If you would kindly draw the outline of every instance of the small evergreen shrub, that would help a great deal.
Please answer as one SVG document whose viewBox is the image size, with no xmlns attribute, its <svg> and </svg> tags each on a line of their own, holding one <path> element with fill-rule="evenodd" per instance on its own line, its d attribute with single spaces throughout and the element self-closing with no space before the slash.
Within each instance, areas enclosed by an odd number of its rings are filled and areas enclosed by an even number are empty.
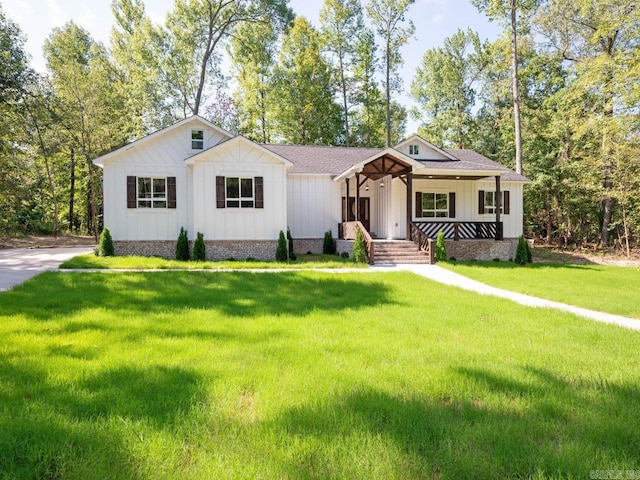
<svg viewBox="0 0 640 480">
<path fill-rule="evenodd" d="M 181 227 L 176 246 L 176 260 L 187 261 L 191 258 L 190 257 L 188 240 L 187 231 L 183 227 Z"/>
<path fill-rule="evenodd" d="M 202 233 L 198 231 L 197 237 L 194 243 L 193 250 L 193 259 L 196 261 L 205 261 L 206 255 L 206 248 Z"/>
<path fill-rule="evenodd" d="M 357 228 L 356 233 L 356 238 L 353 247 L 353 257 L 356 263 L 366 263 L 367 261 L 365 245 L 363 236 L 361 230 Z"/>
<path fill-rule="evenodd" d="M 108 228 L 104 228 L 100 235 L 98 251 L 98 255 L 103 256 L 114 256 L 114 247 L 111 235 Z"/>
<path fill-rule="evenodd" d="M 343 251 L 340 255 L 342 259 L 348 259 L 349 257 L 349 253 L 347 251 Z"/>
<path fill-rule="evenodd" d="M 531 248 L 529 244 L 525 238 L 525 242 L 527 261 L 528 263 L 532 263 L 533 261 Z"/>
<path fill-rule="evenodd" d="M 298 258 L 294 252 L 294 248 L 293 239 L 289 229 L 287 229 L 288 250 L 289 258 L 289 259 L 294 261 Z"/>
<path fill-rule="evenodd" d="M 437 234 L 434 256 L 435 262 L 447 261 L 448 257 L 447 252 L 446 245 L 443 232 L 439 230 L 438 236 Z"/>
<path fill-rule="evenodd" d="M 325 233 L 323 241 L 323 254 L 335 254 L 336 252 L 336 243 L 332 236 L 332 234 L 331 230 L 329 230 Z"/>
<path fill-rule="evenodd" d="M 522 265 L 526 264 L 528 260 L 527 249 L 527 243 L 522 234 L 518 240 L 515 258 L 513 259 L 516 264 Z"/>
<path fill-rule="evenodd" d="M 278 243 L 275 256 L 277 261 L 282 262 L 286 262 L 288 257 L 287 254 L 287 246 L 285 236 L 283 231 L 280 231 L 278 241 Z"/>
</svg>

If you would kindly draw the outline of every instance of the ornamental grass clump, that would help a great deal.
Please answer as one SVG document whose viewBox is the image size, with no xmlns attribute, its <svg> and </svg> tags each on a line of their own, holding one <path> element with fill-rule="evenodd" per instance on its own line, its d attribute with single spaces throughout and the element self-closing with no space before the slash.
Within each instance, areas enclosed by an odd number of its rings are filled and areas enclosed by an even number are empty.
<svg viewBox="0 0 640 480">
<path fill-rule="evenodd" d="M 108 228 L 104 228 L 100 235 L 98 251 L 97 250 L 98 256 L 114 256 L 114 247 L 111 235 Z"/>
<path fill-rule="evenodd" d="M 283 230 L 279 232 L 279 237 L 276 252 L 276 260 L 279 262 L 286 262 L 288 257 L 287 256 L 287 244 Z"/>
<path fill-rule="evenodd" d="M 442 262 L 447 261 L 448 257 L 446 245 L 443 231 L 439 231 L 438 236 L 437 234 L 434 256 L 435 262 Z"/>
<path fill-rule="evenodd" d="M 356 231 L 356 236 L 355 241 L 353 247 L 353 257 L 356 263 L 366 263 L 367 259 L 365 245 L 363 235 L 359 227 Z"/>
<path fill-rule="evenodd" d="M 187 231 L 183 227 L 181 227 L 176 246 L 176 260 L 187 261 L 191 258 L 190 257 L 188 240 Z"/>
<path fill-rule="evenodd" d="M 196 261 L 205 261 L 206 257 L 206 248 L 202 232 L 198 232 L 197 237 L 194 243 L 193 250 L 193 259 Z"/>
</svg>

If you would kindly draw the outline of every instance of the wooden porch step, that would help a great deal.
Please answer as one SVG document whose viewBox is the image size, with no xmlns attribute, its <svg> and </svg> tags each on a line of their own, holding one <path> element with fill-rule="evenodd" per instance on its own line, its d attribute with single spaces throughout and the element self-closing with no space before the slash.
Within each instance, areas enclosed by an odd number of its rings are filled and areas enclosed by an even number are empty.
<svg viewBox="0 0 640 480">
<path fill-rule="evenodd" d="M 409 241 L 397 240 L 399 241 L 375 241 L 375 252 L 374 263 L 378 264 L 383 263 L 406 264 L 429 264 L 429 259 L 426 253 L 422 252 L 417 249 L 417 245 L 413 242 Z"/>
</svg>

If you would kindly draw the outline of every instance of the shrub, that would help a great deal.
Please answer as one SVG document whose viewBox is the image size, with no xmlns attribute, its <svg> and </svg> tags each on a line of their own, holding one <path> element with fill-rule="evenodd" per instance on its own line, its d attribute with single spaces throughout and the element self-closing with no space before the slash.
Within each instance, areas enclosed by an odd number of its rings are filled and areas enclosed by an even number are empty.
<svg viewBox="0 0 640 480">
<path fill-rule="evenodd" d="M 282 262 L 286 262 L 288 257 L 287 254 L 287 246 L 285 236 L 283 231 L 280 231 L 278 241 L 278 243 L 275 256 L 277 261 Z"/>
<path fill-rule="evenodd" d="M 342 259 L 348 259 L 349 257 L 349 253 L 347 251 L 343 251 L 340 255 Z"/>
<path fill-rule="evenodd" d="M 104 228 L 100 235 L 98 251 L 98 255 L 103 256 L 114 256 L 114 247 L 111 235 L 108 228 Z"/>
<path fill-rule="evenodd" d="M 294 252 L 294 248 L 293 239 L 289 229 L 287 229 L 288 250 L 289 258 L 290 260 L 294 261 L 298 258 Z"/>
<path fill-rule="evenodd" d="M 446 245 L 443 232 L 439 230 L 438 236 L 437 234 L 434 256 L 435 262 L 447 261 L 448 257 L 447 252 Z"/>
<path fill-rule="evenodd" d="M 525 239 L 523 235 L 521 235 L 518 240 L 518 242 L 515 256 L 514 261 L 516 264 L 523 265 L 527 263 L 527 244 Z"/>
<path fill-rule="evenodd" d="M 176 260 L 188 261 L 190 259 L 188 239 L 187 232 L 183 227 L 181 227 L 176 246 Z"/>
<path fill-rule="evenodd" d="M 353 257 L 356 263 L 366 263 L 367 260 L 366 256 L 366 252 L 363 235 L 360 229 L 356 229 L 356 238 L 353 247 Z"/>
<path fill-rule="evenodd" d="M 531 248 L 529 244 L 525 238 L 525 242 L 527 261 L 528 263 L 532 263 L 533 261 Z"/>
<path fill-rule="evenodd" d="M 332 254 L 336 253 L 336 243 L 332 236 L 332 234 L 331 230 L 329 230 L 325 232 L 325 233 L 323 241 L 323 254 Z"/>
<path fill-rule="evenodd" d="M 193 248 L 193 259 L 196 261 L 204 261 L 206 257 L 206 248 L 202 233 L 198 231 L 197 237 L 194 243 Z"/>
</svg>

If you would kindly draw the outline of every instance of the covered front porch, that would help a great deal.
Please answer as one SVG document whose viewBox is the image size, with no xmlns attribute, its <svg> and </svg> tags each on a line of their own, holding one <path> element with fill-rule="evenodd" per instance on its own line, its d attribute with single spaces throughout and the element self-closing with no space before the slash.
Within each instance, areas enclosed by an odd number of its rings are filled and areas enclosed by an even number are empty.
<svg viewBox="0 0 640 480">
<path fill-rule="evenodd" d="M 392 149 L 388 149 L 354 166 L 333 180 L 341 183 L 342 209 L 342 220 L 338 226 L 339 239 L 354 239 L 357 230 L 361 230 L 367 246 L 370 262 L 375 258 L 376 239 L 412 241 L 417 249 L 432 257 L 432 244 L 440 230 L 446 238 L 453 241 L 486 239 L 499 240 L 503 239 L 503 225 L 501 219 L 501 171 L 481 171 L 451 168 L 452 161 L 442 162 L 442 168 L 429 168 L 419 161 Z M 478 190 L 476 182 L 481 180 L 486 187 L 488 178 L 492 181 L 489 188 L 494 187 L 496 203 L 489 220 L 485 213 L 478 218 L 469 199 L 478 199 L 477 193 L 484 195 L 484 190 Z"/>
</svg>

